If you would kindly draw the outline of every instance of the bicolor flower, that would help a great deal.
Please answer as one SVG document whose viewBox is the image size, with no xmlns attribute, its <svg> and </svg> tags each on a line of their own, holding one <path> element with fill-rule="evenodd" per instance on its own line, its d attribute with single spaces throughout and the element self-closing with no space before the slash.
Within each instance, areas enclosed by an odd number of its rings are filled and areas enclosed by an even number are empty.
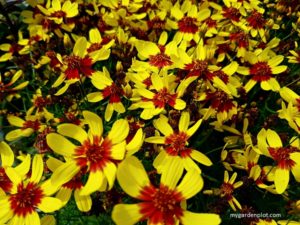
<svg viewBox="0 0 300 225">
<path fill-rule="evenodd" d="M 195 132 L 197 131 L 201 124 L 202 120 L 198 120 L 194 125 L 189 128 L 190 124 L 190 114 L 187 112 L 182 112 L 179 122 L 178 126 L 178 130 L 174 130 L 168 122 L 168 120 L 165 116 L 161 115 L 161 117 L 153 122 L 155 128 L 159 130 L 164 136 L 157 136 L 146 138 L 144 142 L 159 144 L 163 145 L 163 148 L 154 161 L 154 166 L 158 171 L 163 173 L 168 170 L 170 165 L 173 161 L 177 161 L 184 166 L 187 171 L 194 170 L 194 169 L 199 172 L 201 171 L 197 164 L 193 160 L 198 162 L 207 166 L 211 166 L 212 164 L 211 160 L 205 155 L 199 151 L 192 148 L 188 146 L 188 141 Z"/>
<path fill-rule="evenodd" d="M 112 215 L 114 222 L 118 225 L 132 225 L 138 223 L 136 222 L 147 220 L 149 225 L 157 225 L 161 224 L 174 225 L 178 223 L 185 225 L 192 225 L 201 221 L 202 224 L 216 225 L 221 223 L 220 217 L 216 214 L 206 213 L 194 213 L 185 209 L 183 203 L 198 193 L 203 188 L 203 180 L 196 171 L 190 171 L 182 178 L 180 184 L 179 182 L 182 173 L 183 167 L 175 163 L 162 175 L 159 186 L 156 186 L 151 183 L 141 162 L 135 156 L 130 156 L 120 163 L 117 175 L 117 178 L 120 185 L 125 192 L 132 197 L 139 200 L 139 202 L 135 204 L 118 204 L 113 208 Z"/>
<path fill-rule="evenodd" d="M 259 150 L 266 156 L 271 158 L 276 162 L 275 169 L 275 173 L 274 182 L 277 193 L 282 194 L 287 188 L 289 183 L 290 177 L 290 173 L 291 171 L 297 181 L 300 182 L 300 143 L 299 138 L 295 137 L 290 139 L 289 145 L 283 146 L 280 136 L 274 131 L 270 129 L 266 130 L 264 128 L 257 134 L 258 146 Z"/>
</svg>

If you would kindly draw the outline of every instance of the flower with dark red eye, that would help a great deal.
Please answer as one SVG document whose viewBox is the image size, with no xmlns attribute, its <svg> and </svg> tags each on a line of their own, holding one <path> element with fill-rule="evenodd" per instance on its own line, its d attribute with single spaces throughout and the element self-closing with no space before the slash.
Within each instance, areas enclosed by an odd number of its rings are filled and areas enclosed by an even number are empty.
<svg viewBox="0 0 300 225">
<path fill-rule="evenodd" d="M 280 136 L 274 131 L 270 129 L 266 130 L 264 128 L 257 134 L 258 145 L 258 149 L 265 155 L 271 158 L 275 161 L 276 165 L 274 176 L 274 182 L 276 190 L 280 195 L 287 189 L 290 178 L 289 179 L 290 170 L 297 181 L 300 182 L 300 176 L 299 172 L 300 168 L 300 142 L 298 137 L 294 137 L 290 139 L 289 145 L 283 146 Z"/>
<path fill-rule="evenodd" d="M 112 215 L 114 222 L 118 225 L 133 225 L 140 221 L 148 220 L 148 224 L 157 224 L 174 225 L 179 223 L 185 225 L 191 225 L 198 221 L 205 221 L 211 225 L 218 225 L 221 221 L 217 214 L 203 213 L 194 213 L 186 210 L 181 203 L 192 197 L 202 189 L 203 185 L 203 181 L 200 175 L 194 171 L 188 171 L 179 183 L 183 171 L 183 167 L 175 163 L 161 176 L 160 185 L 155 186 L 151 183 L 141 162 L 136 157 L 132 156 L 125 159 L 119 166 L 117 177 L 119 183 L 123 190 L 129 195 L 139 200 L 139 202 L 135 204 L 118 204 L 113 208 Z"/>
</svg>

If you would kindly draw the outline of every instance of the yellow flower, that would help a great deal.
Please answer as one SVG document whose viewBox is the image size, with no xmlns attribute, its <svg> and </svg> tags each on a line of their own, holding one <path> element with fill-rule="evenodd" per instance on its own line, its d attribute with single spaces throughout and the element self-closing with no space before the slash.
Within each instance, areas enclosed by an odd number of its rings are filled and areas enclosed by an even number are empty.
<svg viewBox="0 0 300 225">
<path fill-rule="evenodd" d="M 168 105 L 175 109 L 180 110 L 184 109 L 186 107 L 186 103 L 180 98 L 184 93 L 189 84 L 196 79 L 196 77 L 183 80 L 179 85 L 175 80 L 177 78 L 173 75 L 168 75 L 165 71 L 161 71 L 162 76 L 155 73 L 151 75 L 151 86 L 145 87 L 138 87 L 132 91 L 135 92 L 130 100 L 134 103 L 127 109 L 134 110 L 140 108 L 144 109 L 143 110 L 140 116 L 141 118 L 146 120 L 150 119 L 159 114 L 163 112 Z"/>
<path fill-rule="evenodd" d="M 112 47 L 114 45 L 115 41 L 114 39 L 110 40 L 109 38 L 102 38 L 98 28 L 92 28 L 89 32 L 89 42 L 87 46 L 87 52 L 91 52 L 99 50 L 102 48 L 108 49 Z"/>
<path fill-rule="evenodd" d="M 65 81 L 65 85 L 55 94 L 58 95 L 62 95 L 68 88 L 72 84 L 78 81 L 83 77 L 90 77 L 96 71 L 92 67 L 96 61 L 104 60 L 108 58 L 110 54 L 110 49 L 102 48 L 99 50 L 94 51 L 90 53 L 87 52 L 87 45 L 88 43 L 85 37 L 79 37 L 76 41 L 73 49 L 73 53 L 69 56 L 64 56 L 63 58 L 64 66 L 64 70 L 62 74 L 58 78 L 52 86 L 53 87 L 57 87 Z"/>
<path fill-rule="evenodd" d="M 24 88 L 28 85 L 29 81 L 25 81 L 16 85 L 15 84 L 21 77 L 23 75 L 23 71 L 22 70 L 18 70 L 18 71 L 14 73 L 9 82 L 5 82 L 5 77 L 3 77 L 0 73 L 0 100 L 2 101 L 5 99 L 10 102 L 13 98 L 14 97 L 19 98 L 22 96 L 16 92 Z"/>
<path fill-rule="evenodd" d="M 258 147 L 261 152 L 268 157 L 272 158 L 276 162 L 275 171 L 274 183 L 277 191 L 281 195 L 287 188 L 289 182 L 290 170 L 297 181 L 300 182 L 300 142 L 299 138 L 295 137 L 291 138 L 288 146 L 283 146 L 281 139 L 278 134 L 274 131 L 270 129 L 267 130 L 263 129 L 257 134 Z"/>
<path fill-rule="evenodd" d="M 70 181 L 82 169 L 86 168 L 88 174 L 89 174 L 87 182 L 81 189 L 79 194 L 83 196 L 89 195 L 96 191 L 106 189 L 107 182 L 110 190 L 114 184 L 117 168 L 116 161 L 123 160 L 126 152 L 126 138 L 129 132 L 129 128 L 128 121 L 124 119 L 120 119 L 114 122 L 111 129 L 106 137 L 103 136 L 103 130 L 102 119 L 94 113 L 87 111 L 83 111 L 84 122 L 87 123 L 89 127 L 88 134 L 82 127 L 72 124 L 62 124 L 57 127 L 57 133 L 51 133 L 46 137 L 48 146 L 55 152 L 68 158 L 68 161 L 55 170 L 51 178 L 52 183 L 56 185 L 61 185 Z M 65 137 L 71 138 L 81 143 L 78 145 L 74 144 Z M 134 138 L 133 138 L 132 141 L 140 142 Z"/>
<path fill-rule="evenodd" d="M 249 68 L 241 66 L 238 68 L 237 72 L 243 75 L 250 75 L 251 77 L 249 81 L 245 85 L 244 87 L 247 93 L 253 88 L 255 84 L 260 83 L 261 88 L 266 91 L 270 90 L 275 91 L 279 91 L 280 86 L 277 80 L 271 76 L 282 73 L 288 68 L 284 65 L 278 65 L 284 60 L 284 56 L 280 55 L 272 56 L 272 58 L 269 54 L 270 50 L 269 46 L 262 51 L 257 54 L 251 52 L 247 52 L 245 59 L 247 61 L 251 64 L 251 67 Z"/>
<path fill-rule="evenodd" d="M 40 220 L 38 212 L 49 213 L 59 210 L 62 206 L 61 200 L 53 197 L 49 197 L 57 190 L 49 184 L 49 180 L 47 181 L 41 182 L 42 177 L 44 168 L 43 164 L 43 160 L 41 155 L 35 155 L 32 161 L 31 177 L 20 175 L 16 169 L 10 167 L 5 169 L 6 174 L 9 178 L 13 185 L 10 191 L 7 195 L 1 196 L 0 203 L 1 207 L 0 216 L 0 220 L 2 224 L 8 223 L 15 224 L 40 224 Z M 29 163 L 30 166 L 30 160 Z"/>
<path fill-rule="evenodd" d="M 174 225 L 178 223 L 185 225 L 190 225 L 198 223 L 200 221 L 205 224 L 215 225 L 220 224 L 221 221 L 219 215 L 208 213 L 194 213 L 186 210 L 182 205 L 187 199 L 189 199 L 198 193 L 203 188 L 203 180 L 196 171 L 188 171 L 179 184 L 178 183 L 181 177 L 183 167 L 175 163 L 161 176 L 160 185 L 157 187 L 151 184 L 146 172 L 141 162 L 136 158 L 132 156 L 125 159 L 119 166 L 117 177 L 119 183 L 123 190 L 129 195 L 141 201 L 135 204 L 118 204 L 113 208 L 112 215 L 114 222 L 118 225 L 133 225 L 140 221 L 147 220 L 150 225 L 167 224 Z"/>
<path fill-rule="evenodd" d="M 106 107 L 104 117 L 106 121 L 110 121 L 114 111 L 118 112 L 119 113 L 123 113 L 125 112 L 125 108 L 121 100 L 122 96 L 124 96 L 124 91 L 122 86 L 118 85 L 111 79 L 109 71 L 104 67 L 102 72 L 98 71 L 94 73 L 91 77 L 91 81 L 93 85 L 94 86 L 101 91 L 89 93 L 87 96 L 88 101 L 91 102 L 97 102 L 101 101 L 105 99 L 109 99 L 109 101 Z"/>
<path fill-rule="evenodd" d="M 34 132 L 42 132 L 46 126 L 40 122 L 39 117 L 40 116 L 36 116 L 30 115 L 26 116 L 25 120 L 19 117 L 13 115 L 9 115 L 8 114 L 7 119 L 10 124 L 20 128 L 11 131 L 6 134 L 5 139 L 8 141 L 13 141 L 18 139 L 18 138 L 31 136 Z"/>
<path fill-rule="evenodd" d="M 160 172 L 164 173 L 165 171 L 169 170 L 169 166 L 173 161 L 177 161 L 184 166 L 187 171 L 194 170 L 201 171 L 197 164 L 193 160 L 198 162 L 207 166 L 211 166 L 212 164 L 211 160 L 205 155 L 199 151 L 188 147 L 188 141 L 191 137 L 198 129 L 201 124 L 202 120 L 198 120 L 193 126 L 189 128 L 190 122 L 190 114 L 187 112 L 182 112 L 181 115 L 178 126 L 178 131 L 174 131 L 170 124 L 169 125 L 168 120 L 165 116 L 161 115 L 161 117 L 153 122 L 155 128 L 159 130 L 165 137 L 157 136 L 146 138 L 145 142 L 158 144 L 162 144 L 163 148 L 156 158 L 153 163 L 154 167 Z"/>
</svg>

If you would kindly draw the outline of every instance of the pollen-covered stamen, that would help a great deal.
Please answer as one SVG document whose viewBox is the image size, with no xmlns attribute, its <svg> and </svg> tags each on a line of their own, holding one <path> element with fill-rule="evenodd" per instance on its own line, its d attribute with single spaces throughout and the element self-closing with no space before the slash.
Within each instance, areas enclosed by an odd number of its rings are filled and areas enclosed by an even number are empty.
<svg viewBox="0 0 300 225">
<path fill-rule="evenodd" d="M 223 7 L 223 13 L 222 13 L 225 18 L 230 19 L 233 21 L 238 22 L 239 22 L 241 14 L 240 14 L 239 10 L 233 7 L 228 7 L 230 8 L 225 7 L 224 9 Z"/>
<path fill-rule="evenodd" d="M 156 107 L 160 108 L 164 108 L 166 104 L 170 105 L 170 106 L 174 107 L 176 101 L 177 95 L 178 94 L 170 94 L 167 89 L 167 88 L 164 87 L 164 88 L 160 90 L 154 95 L 153 100 L 152 100 L 155 106 Z"/>
<path fill-rule="evenodd" d="M 167 147 L 165 149 L 168 154 L 174 156 L 180 155 L 182 157 L 186 157 L 190 155 L 191 151 L 192 150 L 186 147 L 189 136 L 184 132 L 177 132 L 179 133 L 174 133 L 166 137 L 165 141 L 165 145 L 167 145 Z"/>
<path fill-rule="evenodd" d="M 210 106 L 214 109 L 219 112 L 229 112 L 233 107 L 234 109 L 234 105 L 232 101 L 226 93 L 220 90 L 217 91 L 209 93 L 207 93 L 207 99 L 210 100 L 211 100 L 211 102 Z"/>
<path fill-rule="evenodd" d="M 38 112 L 42 112 L 43 111 L 43 107 L 44 109 L 48 104 L 49 106 L 50 100 L 49 98 L 44 98 L 40 96 L 39 96 L 34 99 L 34 103 L 33 103 L 36 108 L 37 108 Z"/>
<path fill-rule="evenodd" d="M 82 74 L 86 76 L 90 76 L 95 71 L 91 68 L 92 66 L 92 59 L 87 56 L 85 58 L 81 58 L 78 56 L 67 56 L 66 59 L 68 66 L 67 70 L 65 72 L 67 79 L 78 79 L 80 78 L 80 74 Z"/>
<path fill-rule="evenodd" d="M 157 16 L 155 16 L 152 20 L 148 20 L 147 22 L 149 29 L 160 30 L 164 29 L 166 22 L 167 21 L 162 20 Z"/>
<path fill-rule="evenodd" d="M 156 67 L 161 68 L 163 67 L 172 65 L 174 63 L 171 60 L 170 56 L 169 56 L 165 54 L 165 50 L 164 46 L 159 46 L 160 51 L 161 52 L 155 55 L 150 55 L 149 58 L 149 64 Z"/>
<path fill-rule="evenodd" d="M 12 210 L 15 215 L 22 216 L 24 217 L 29 214 L 30 214 L 37 209 L 35 208 L 40 204 L 42 199 L 44 195 L 42 190 L 37 184 L 30 182 L 27 185 L 20 183 L 17 188 L 17 193 L 11 195 L 9 198 L 10 205 Z"/>
<path fill-rule="evenodd" d="M 278 167 L 282 169 L 286 169 L 289 170 L 297 163 L 291 159 L 290 158 L 290 154 L 294 152 L 300 152 L 300 151 L 298 148 L 290 146 L 286 147 L 281 147 L 275 148 L 269 147 L 268 150 L 271 156 L 276 162 Z"/>
<path fill-rule="evenodd" d="M 4 168 L 0 168 L 0 188 L 5 192 L 9 192 L 11 189 L 13 185 L 11 181 L 6 174 Z"/>
<path fill-rule="evenodd" d="M 256 62 L 250 69 L 250 73 L 252 76 L 253 74 L 252 79 L 258 82 L 266 81 L 270 79 L 272 74 L 272 71 L 270 67 L 267 63 L 268 62 Z"/>
<path fill-rule="evenodd" d="M 35 119 L 37 120 L 30 121 L 32 120 L 25 121 L 22 128 L 21 129 L 23 130 L 28 128 L 32 128 L 34 131 L 38 131 L 40 129 L 40 125 L 41 125 L 39 121 L 40 120 Z"/>
<path fill-rule="evenodd" d="M 105 88 L 104 89 L 102 93 L 103 97 L 105 98 L 109 97 L 109 102 L 112 103 L 116 103 L 121 102 L 121 96 L 125 95 L 123 89 L 119 86 L 118 86 L 114 83 L 111 84 L 111 85 Z"/>
<path fill-rule="evenodd" d="M 88 139 L 80 146 L 75 149 L 75 155 L 77 163 L 77 165 L 81 167 L 82 168 L 86 166 L 90 166 L 90 171 L 102 170 L 105 166 L 107 162 L 111 160 L 111 154 L 112 144 L 111 140 L 107 138 L 103 139 L 102 137 L 94 136 L 93 138 L 93 142 L 92 142 Z"/>
<path fill-rule="evenodd" d="M 152 186 L 148 186 L 144 188 L 141 192 L 139 199 L 144 200 L 144 202 L 139 204 L 140 208 L 140 212 L 145 218 L 149 218 L 151 223 L 156 224 L 175 224 L 175 218 L 179 219 L 183 214 L 182 207 L 181 209 L 180 203 L 183 199 L 180 193 L 168 188 L 168 187 L 161 184 L 159 188 L 156 188 Z"/>
<path fill-rule="evenodd" d="M 226 182 L 222 184 L 220 188 L 221 192 L 221 197 L 223 197 L 231 199 L 234 191 L 234 188 L 232 184 Z"/>
<path fill-rule="evenodd" d="M 208 66 L 208 62 L 204 60 L 194 60 L 193 62 L 185 65 L 184 69 L 189 71 L 188 76 L 188 77 L 193 76 L 200 76 L 207 72 Z"/>
<path fill-rule="evenodd" d="M 199 27 L 197 23 L 197 19 L 192 17 L 186 16 L 184 17 L 178 21 L 178 30 L 181 32 L 186 33 L 190 33 L 195 34 L 199 29 Z"/>
<path fill-rule="evenodd" d="M 251 14 L 247 19 L 247 21 L 251 27 L 253 27 L 255 29 L 260 29 L 264 28 L 265 24 L 266 24 L 266 20 L 263 18 L 263 14 L 260 13 L 255 10 L 251 13 Z"/>
</svg>

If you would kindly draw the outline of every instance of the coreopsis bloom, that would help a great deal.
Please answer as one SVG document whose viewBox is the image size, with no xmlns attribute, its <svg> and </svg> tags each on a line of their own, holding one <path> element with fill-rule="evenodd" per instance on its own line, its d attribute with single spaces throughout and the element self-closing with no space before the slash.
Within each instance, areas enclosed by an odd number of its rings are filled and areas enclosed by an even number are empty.
<svg viewBox="0 0 300 225">
<path fill-rule="evenodd" d="M 300 133 L 300 96 L 292 90 L 286 87 L 282 87 L 279 92 L 281 97 L 286 101 L 288 105 L 286 106 L 285 102 L 282 102 L 282 109 L 278 111 L 279 115 L 278 114 L 279 118 L 286 119 L 288 122 L 290 127 L 292 128 L 299 133 Z"/>
<path fill-rule="evenodd" d="M 172 20 L 167 20 L 167 25 L 169 26 L 173 29 L 177 30 L 177 31 L 174 38 L 175 39 L 179 41 L 184 40 L 189 41 L 193 40 L 197 43 L 200 40 L 199 29 L 201 25 L 201 22 L 209 17 L 211 13 L 208 7 L 202 7 L 199 11 L 197 7 L 197 6 L 190 1 L 186 0 L 180 5 L 180 1 L 177 1 L 175 4 L 171 9 L 171 16 Z"/>
<path fill-rule="evenodd" d="M 5 82 L 6 78 L 0 74 L 0 101 L 3 101 L 5 98 L 7 101 L 11 101 L 14 97 L 19 98 L 22 96 L 18 93 L 18 91 L 24 88 L 28 85 L 29 81 L 25 81 L 18 84 L 17 83 L 19 82 L 17 82 L 21 77 L 23 75 L 23 71 L 22 70 L 18 70 L 18 71 L 14 73 L 9 82 Z"/>
<path fill-rule="evenodd" d="M 204 224 L 216 225 L 221 223 L 220 217 L 216 214 L 206 213 L 194 213 L 186 210 L 182 205 L 186 200 L 191 198 L 201 190 L 203 186 L 203 180 L 196 171 L 188 171 L 179 184 L 178 183 L 181 177 L 183 167 L 175 164 L 161 176 L 160 184 L 159 187 L 152 185 L 141 162 L 135 156 L 130 156 L 120 163 L 117 175 L 118 182 L 124 191 L 129 195 L 141 201 L 135 204 L 118 204 L 113 208 L 112 215 L 114 222 L 118 225 L 132 225 L 138 223 L 136 222 L 147 220 L 149 224 L 154 225 L 163 224 L 174 225 L 180 223 L 184 225 L 191 225 L 200 221 Z"/>
<path fill-rule="evenodd" d="M 18 139 L 22 137 L 27 137 L 31 136 L 34 132 L 42 132 L 46 126 L 40 121 L 40 117 L 39 116 L 29 115 L 26 116 L 25 120 L 19 117 L 13 115 L 9 115 L 8 114 L 7 119 L 10 124 L 20 128 L 11 131 L 6 134 L 5 139 L 8 141 L 13 141 Z"/>
<path fill-rule="evenodd" d="M 270 90 L 275 91 L 279 91 L 280 87 L 279 82 L 272 76 L 274 75 L 282 73 L 288 68 L 284 65 L 278 65 L 284 60 L 284 56 L 280 55 L 270 56 L 269 52 L 271 48 L 266 48 L 257 54 L 251 52 L 247 52 L 245 59 L 247 61 L 251 64 L 250 68 L 245 67 L 241 66 L 238 68 L 237 72 L 243 75 L 250 75 L 251 77 L 249 81 L 245 84 L 244 88 L 248 93 L 258 82 L 261 88 L 266 91 Z"/>
<path fill-rule="evenodd" d="M 109 101 L 105 110 L 104 117 L 106 121 L 110 121 L 114 111 L 115 111 L 119 113 L 123 113 L 125 112 L 125 108 L 121 100 L 122 96 L 124 96 L 124 91 L 122 87 L 122 86 L 116 84 L 112 79 L 108 70 L 104 67 L 102 72 L 98 71 L 94 73 L 91 77 L 91 81 L 93 85 L 94 86 L 101 91 L 89 93 L 87 96 L 88 101 L 91 102 L 98 102 L 108 98 Z"/>
<path fill-rule="evenodd" d="M 240 204 L 236 198 L 234 196 L 234 190 L 242 186 L 244 182 L 240 181 L 236 182 L 235 181 L 237 177 L 237 173 L 235 172 L 229 179 L 229 175 L 228 171 L 225 170 L 224 175 L 224 181 L 217 192 L 215 192 L 212 190 L 205 190 L 204 193 L 207 194 L 214 194 L 218 195 L 222 198 L 226 199 L 231 208 L 235 211 L 238 209 L 242 209 L 241 205 Z"/>
<path fill-rule="evenodd" d="M 129 126 L 127 120 L 121 119 L 115 121 L 107 136 L 103 136 L 103 130 L 102 119 L 97 115 L 88 111 L 83 111 L 84 122 L 88 124 L 89 128 L 88 134 L 82 127 L 72 124 L 62 124 L 57 126 L 57 133 L 50 133 L 47 137 L 47 143 L 53 151 L 68 158 L 68 160 L 62 165 L 57 168 L 53 173 L 51 180 L 54 185 L 61 185 L 68 182 L 81 170 L 85 168 L 89 174 L 87 182 L 80 191 L 80 195 L 88 195 L 100 189 L 101 186 L 108 183 L 109 189 L 113 186 L 117 170 L 116 161 L 123 160 L 126 150 L 126 138 L 129 132 Z M 79 145 L 75 145 L 69 140 L 66 137 L 74 139 L 80 143 Z"/>
<path fill-rule="evenodd" d="M 62 205 L 65 206 L 69 201 L 72 195 L 73 192 L 74 196 L 75 202 L 76 204 L 78 209 L 83 212 L 87 212 L 91 209 L 92 205 L 92 200 L 90 195 L 81 195 L 79 194 L 84 185 L 82 178 L 86 173 L 87 172 L 86 168 L 82 168 L 71 180 L 61 186 L 57 193 L 56 193 L 55 197 L 61 200 L 62 201 Z M 53 172 L 57 170 L 58 168 L 64 164 L 63 162 L 55 158 L 52 157 L 47 160 L 47 167 Z M 103 186 L 105 187 L 105 183 Z"/>
<path fill-rule="evenodd" d="M 296 41 L 295 44 L 295 50 L 292 50 L 289 51 L 291 55 L 291 56 L 286 57 L 290 60 L 288 60 L 289 63 L 300 64 L 300 50 L 297 50 L 296 49 L 298 49 L 298 44 Z"/>
<path fill-rule="evenodd" d="M 62 206 L 61 202 L 58 198 L 50 197 L 56 190 L 56 188 L 51 186 L 47 181 L 41 182 L 44 167 L 43 164 L 43 160 L 41 155 L 35 155 L 32 162 L 31 176 L 21 176 L 16 169 L 10 167 L 5 169 L 6 174 L 12 182 L 13 186 L 10 191 L 10 192 L 5 195 L 1 196 L 0 202 L 1 206 L 0 217 L 0 221 L 5 224 L 21 224 L 19 225 L 28 224 L 39 224 L 41 223 L 38 212 L 49 213 L 59 210 Z"/>
<path fill-rule="evenodd" d="M 266 130 L 264 128 L 258 133 L 257 137 L 258 143 L 258 147 L 261 152 L 268 157 L 272 158 L 276 163 L 274 178 L 274 182 L 276 189 L 277 193 L 282 194 L 287 188 L 289 181 L 290 171 L 295 176 L 296 181 L 300 182 L 300 173 L 299 175 L 300 167 L 300 143 L 299 138 L 295 137 L 290 139 L 289 145 L 283 146 L 280 136 L 274 131 L 270 129 Z"/>
<path fill-rule="evenodd" d="M 143 110 L 140 116 L 141 118 L 146 120 L 150 119 L 159 114 L 163 112 L 167 106 L 169 106 L 180 111 L 186 107 L 186 103 L 180 98 L 184 93 L 189 84 L 197 78 L 191 78 L 183 80 L 179 85 L 175 81 L 176 77 L 173 75 L 168 75 L 165 71 L 161 71 L 162 76 L 155 73 L 151 75 L 151 86 L 147 88 L 148 87 L 138 87 L 135 89 L 133 89 L 134 93 L 131 99 L 134 103 L 127 109 L 134 110 L 140 108 L 144 109 Z"/>
<path fill-rule="evenodd" d="M 101 34 L 98 28 L 94 28 L 89 31 L 89 41 L 87 47 L 87 52 L 91 52 L 99 50 L 103 47 L 104 48 L 109 49 L 113 45 L 115 41 L 113 39 L 111 40 L 107 38 L 103 38 L 102 39 Z"/>
<path fill-rule="evenodd" d="M 110 54 L 110 50 L 105 48 L 88 53 L 87 50 L 87 45 L 88 43 L 85 37 L 79 37 L 76 41 L 73 49 L 73 53 L 69 56 L 64 56 L 63 58 L 64 66 L 64 70 L 62 74 L 58 78 L 52 86 L 53 87 L 57 87 L 65 81 L 65 85 L 55 94 L 60 95 L 64 93 L 68 88 L 72 84 L 78 81 L 83 77 L 90 77 L 96 71 L 92 67 L 95 62 L 107 59 Z"/>
<path fill-rule="evenodd" d="M 258 33 L 259 35 L 263 41 L 264 42 L 266 42 L 265 30 L 266 24 L 267 22 L 262 13 L 258 12 L 257 10 L 253 10 L 247 18 L 246 20 L 250 29 L 250 33 L 252 37 L 256 37 Z"/>
<path fill-rule="evenodd" d="M 170 163 L 175 160 L 180 162 L 184 166 L 187 171 L 194 170 L 201 171 L 197 164 L 193 160 L 198 162 L 207 166 L 211 166 L 212 164 L 211 160 L 205 155 L 199 151 L 192 148 L 188 146 L 188 141 L 191 137 L 198 129 L 201 125 L 202 119 L 198 120 L 193 126 L 189 128 L 190 124 L 190 114 L 187 112 L 182 112 L 181 115 L 178 126 L 178 130 L 174 130 L 169 123 L 167 117 L 161 115 L 161 117 L 153 122 L 155 128 L 159 130 L 164 136 L 156 136 L 150 137 L 145 139 L 145 142 L 158 144 L 162 144 L 163 148 L 154 161 L 154 166 L 158 171 L 163 173 L 167 170 L 169 170 Z"/>
</svg>

